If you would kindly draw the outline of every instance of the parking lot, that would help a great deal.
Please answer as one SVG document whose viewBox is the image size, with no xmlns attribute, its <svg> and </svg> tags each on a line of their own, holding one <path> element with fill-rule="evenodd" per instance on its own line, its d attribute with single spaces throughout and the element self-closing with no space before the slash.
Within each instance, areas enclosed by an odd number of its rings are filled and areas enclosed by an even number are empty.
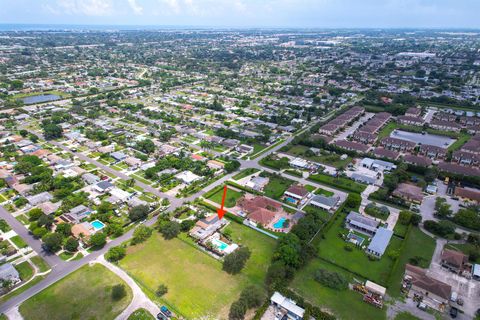
<svg viewBox="0 0 480 320">
<path fill-rule="evenodd" d="M 476 310 L 480 308 L 480 281 L 464 278 L 443 268 L 436 262 L 432 262 L 428 270 L 427 274 L 433 278 L 438 279 L 452 286 L 452 291 L 458 292 L 458 297 L 462 299 L 464 303 L 462 307 L 452 302 L 451 304 L 464 312 L 465 316 L 474 317 Z"/>
</svg>

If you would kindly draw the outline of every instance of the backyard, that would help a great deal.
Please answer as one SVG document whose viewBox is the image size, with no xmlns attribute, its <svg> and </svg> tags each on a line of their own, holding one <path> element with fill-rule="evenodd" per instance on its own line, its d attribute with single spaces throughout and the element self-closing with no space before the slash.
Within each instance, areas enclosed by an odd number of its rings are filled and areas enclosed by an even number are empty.
<svg viewBox="0 0 480 320">
<path fill-rule="evenodd" d="M 251 252 L 251 256 L 247 262 L 242 272 L 244 274 L 248 277 L 255 283 L 259 284 L 263 283 L 269 265 L 277 242 L 273 239 L 252 229 L 235 222 L 231 222 L 224 230 L 226 234 L 230 235 L 234 243 L 241 244 L 249 248 Z"/>
<path fill-rule="evenodd" d="M 313 279 L 316 270 L 323 269 L 336 272 L 343 275 L 352 283 L 354 278 L 360 280 L 365 280 L 334 265 L 319 259 L 314 259 L 305 267 L 298 272 L 290 286 L 293 290 L 299 294 L 312 304 L 333 313 L 337 318 L 346 320 L 351 319 L 386 319 L 386 312 L 373 306 L 363 302 L 361 294 L 348 289 L 344 290 L 335 290 L 322 285 Z"/>
<path fill-rule="evenodd" d="M 339 234 L 349 232 L 342 226 L 346 215 L 342 213 L 334 218 L 336 219 L 331 227 L 325 234 L 325 238 L 320 240 L 318 246 L 318 252 L 320 258 L 330 262 L 377 283 L 384 286 L 386 285 L 392 268 L 394 264 L 394 260 L 389 255 L 399 251 L 402 240 L 394 236 L 391 240 L 386 252 L 380 260 L 370 260 L 367 254 L 361 248 L 357 248 L 352 244 L 345 241 Z M 346 247 L 350 248 L 348 251 Z"/>
<path fill-rule="evenodd" d="M 435 240 L 416 227 L 412 227 L 410 231 L 405 238 L 402 250 L 399 259 L 392 272 L 388 285 L 388 292 L 391 297 L 400 297 L 401 284 L 405 269 L 405 264 L 409 263 L 418 265 L 423 268 L 427 268 L 431 261 L 435 247 Z"/>
<path fill-rule="evenodd" d="M 125 309 L 132 299 L 132 293 L 129 287 L 118 277 L 103 266 L 97 264 L 92 266 L 86 265 L 78 270 L 27 300 L 20 306 L 19 310 L 22 316 L 26 319 L 38 319 L 40 314 L 43 318 L 50 319 L 114 319 Z M 123 283 L 126 287 L 127 295 L 118 301 L 114 301 L 111 296 L 112 286 Z"/>
</svg>

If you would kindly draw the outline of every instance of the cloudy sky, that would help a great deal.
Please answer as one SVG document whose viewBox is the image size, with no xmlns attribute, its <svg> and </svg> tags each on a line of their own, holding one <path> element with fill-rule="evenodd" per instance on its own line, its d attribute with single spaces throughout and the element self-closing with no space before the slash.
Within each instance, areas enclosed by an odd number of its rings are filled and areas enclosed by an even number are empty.
<svg viewBox="0 0 480 320">
<path fill-rule="evenodd" d="M 401 27 L 464 28 L 480 28 L 480 0 L 0 0 L 0 24 L 22 23 L 35 24 L 71 24 L 189 26 L 248 27 Z"/>
</svg>

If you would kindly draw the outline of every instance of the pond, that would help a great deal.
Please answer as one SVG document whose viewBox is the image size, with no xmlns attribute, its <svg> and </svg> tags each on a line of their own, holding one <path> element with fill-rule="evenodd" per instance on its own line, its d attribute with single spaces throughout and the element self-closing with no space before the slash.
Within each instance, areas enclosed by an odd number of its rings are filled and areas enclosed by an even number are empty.
<svg viewBox="0 0 480 320">
<path fill-rule="evenodd" d="M 24 104 L 33 104 L 46 102 L 58 100 L 61 98 L 59 95 L 51 94 L 43 94 L 41 95 L 30 96 L 20 99 L 22 100 Z"/>
<path fill-rule="evenodd" d="M 439 147 L 446 148 L 453 144 L 456 140 L 449 137 L 437 135 L 433 135 L 428 133 L 418 133 L 410 132 L 399 130 L 394 130 L 390 135 L 390 137 L 399 139 L 413 142 L 415 143 L 431 145 Z"/>
</svg>

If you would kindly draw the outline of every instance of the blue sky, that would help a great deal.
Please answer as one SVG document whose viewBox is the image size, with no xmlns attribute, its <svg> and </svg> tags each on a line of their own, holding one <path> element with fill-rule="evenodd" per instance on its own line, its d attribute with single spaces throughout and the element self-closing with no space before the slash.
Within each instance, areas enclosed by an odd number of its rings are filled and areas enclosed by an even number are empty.
<svg viewBox="0 0 480 320">
<path fill-rule="evenodd" d="M 143 25 L 243 27 L 351 27 L 387 28 L 391 27 L 460 28 L 480 28 L 480 0 L 0 0 L 0 23 L 59 24 Z"/>
</svg>

